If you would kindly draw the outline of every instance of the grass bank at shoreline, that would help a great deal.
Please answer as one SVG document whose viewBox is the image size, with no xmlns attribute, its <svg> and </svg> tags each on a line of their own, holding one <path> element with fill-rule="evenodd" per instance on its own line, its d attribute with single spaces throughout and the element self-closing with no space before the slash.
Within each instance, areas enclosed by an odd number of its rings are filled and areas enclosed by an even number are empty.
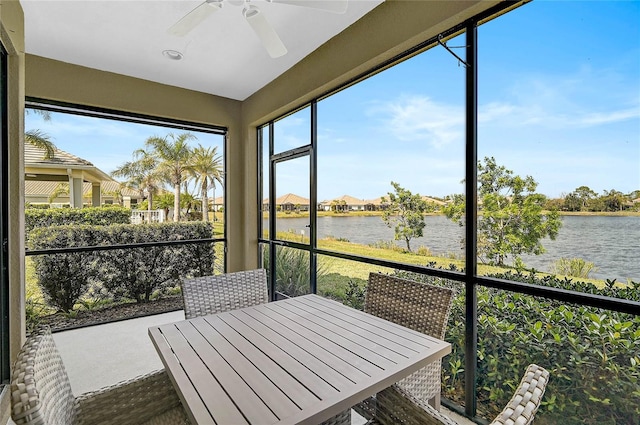
<svg viewBox="0 0 640 425">
<path fill-rule="evenodd" d="M 333 217 L 357 217 L 378 216 L 382 216 L 382 211 L 357 211 L 343 212 L 317 211 L 317 217 L 324 217 L 328 216 Z M 640 212 L 627 211 L 611 212 L 564 212 L 560 211 L 558 215 L 563 216 L 633 216 L 640 217 Z M 277 212 L 277 218 L 302 218 L 309 217 L 309 211 L 305 212 Z M 425 216 L 431 216 L 444 215 L 443 213 L 426 213 Z M 263 212 L 263 218 L 267 219 L 269 216 L 268 212 Z M 482 215 L 481 210 L 478 214 Z"/>
</svg>

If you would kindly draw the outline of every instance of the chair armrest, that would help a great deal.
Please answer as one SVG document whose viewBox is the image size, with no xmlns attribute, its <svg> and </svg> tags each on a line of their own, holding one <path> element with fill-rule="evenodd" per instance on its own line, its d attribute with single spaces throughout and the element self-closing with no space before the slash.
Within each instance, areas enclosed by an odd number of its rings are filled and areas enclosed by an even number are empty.
<svg viewBox="0 0 640 425">
<path fill-rule="evenodd" d="M 179 405 L 180 401 L 165 371 L 160 370 L 95 391 L 82 394 L 76 398 L 76 406 L 78 425 L 133 425 L 142 423 Z"/>
<path fill-rule="evenodd" d="M 376 417 L 381 424 L 428 425 L 460 425 L 435 409 L 425 400 L 420 400 L 396 384 L 378 393 L 376 397 L 378 398 Z"/>
<path fill-rule="evenodd" d="M 535 415 L 540 405 L 549 379 L 550 373 L 542 367 L 535 364 L 530 364 L 521 380 L 521 381 L 514 394 L 504 409 L 494 420 L 490 425 L 518 424 L 527 425 L 532 423 Z"/>
</svg>

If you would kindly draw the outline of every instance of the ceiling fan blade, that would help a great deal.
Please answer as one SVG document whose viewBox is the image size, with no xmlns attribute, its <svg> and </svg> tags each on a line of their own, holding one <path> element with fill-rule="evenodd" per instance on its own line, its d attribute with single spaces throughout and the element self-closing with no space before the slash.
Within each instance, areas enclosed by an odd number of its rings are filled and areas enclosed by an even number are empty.
<svg viewBox="0 0 640 425">
<path fill-rule="evenodd" d="M 276 58 L 285 55 L 288 51 L 273 28 L 268 22 L 260 10 L 254 6 L 249 6 L 243 10 L 243 14 L 250 25 L 262 42 L 267 51 L 272 58 Z"/>
<path fill-rule="evenodd" d="M 196 27 L 212 14 L 222 8 L 222 0 L 207 0 L 200 4 L 168 29 L 168 33 L 178 36 L 184 36 Z"/>
<path fill-rule="evenodd" d="M 312 8 L 334 13 L 341 14 L 345 13 L 347 9 L 348 4 L 348 0 L 267 0 L 275 3 L 279 3 Z"/>
</svg>

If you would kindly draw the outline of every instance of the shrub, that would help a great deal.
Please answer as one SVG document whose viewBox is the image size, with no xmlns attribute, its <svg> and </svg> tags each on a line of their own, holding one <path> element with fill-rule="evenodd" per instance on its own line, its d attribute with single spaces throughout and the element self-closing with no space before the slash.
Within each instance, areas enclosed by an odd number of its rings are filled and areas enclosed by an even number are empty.
<svg viewBox="0 0 640 425">
<path fill-rule="evenodd" d="M 366 292 L 366 286 L 360 286 L 357 282 L 353 280 L 349 280 L 347 289 L 345 295 L 345 304 L 349 306 L 358 310 L 364 310 L 364 303 Z"/>
<path fill-rule="evenodd" d="M 104 283 L 105 288 L 118 298 L 122 297 L 134 299 L 138 302 L 148 302 L 154 291 L 178 285 L 182 278 L 213 274 L 214 253 L 212 243 L 169 246 L 161 246 L 105 251 L 100 252 L 100 275 L 105 276 Z M 110 226 L 111 239 L 121 244 L 160 241 L 170 241 L 211 238 L 213 224 L 200 222 L 189 223 L 166 223 L 139 225 L 126 225 Z"/>
<path fill-rule="evenodd" d="M 550 370 L 551 377 L 536 423 L 543 424 L 636 424 L 640 415 L 640 316 L 620 313 L 584 306 L 572 306 L 562 302 L 485 287 L 478 287 L 478 365 L 477 381 L 479 414 L 491 419 L 505 406 L 528 363 L 536 363 Z M 464 292 L 460 292 L 454 300 L 445 340 L 452 342 L 452 352 L 443 363 L 443 390 L 446 396 L 459 402 L 463 401 L 464 380 L 459 378 L 464 364 L 465 322 Z M 527 274 L 507 272 L 492 277 L 564 289 L 576 289 L 580 291 L 637 301 L 640 297 L 640 284 L 633 282 L 620 288 L 611 282 L 603 289 L 592 284 L 547 276 L 540 278 L 531 273 Z M 410 278 L 444 286 L 451 286 L 451 281 L 422 275 L 411 274 Z"/>
<path fill-rule="evenodd" d="M 70 253 L 39 255 L 33 257 L 33 263 L 38 283 L 42 291 L 45 302 L 49 305 L 61 311 L 70 311 L 78 300 L 87 290 L 94 272 L 95 252 L 79 252 L 77 253 Z M 80 225 L 82 226 L 57 226 L 34 229 L 31 233 L 29 244 L 29 249 L 42 249 L 89 246 L 94 244 L 96 237 L 94 230 L 91 226 Z"/>
<path fill-rule="evenodd" d="M 33 208 L 34 209 L 49 209 L 51 205 L 47 204 L 32 204 L 27 202 L 26 204 L 25 202 L 25 209 Z"/>
<path fill-rule="evenodd" d="M 420 245 L 416 251 L 417 254 L 422 256 L 431 257 L 433 256 L 433 254 L 430 248 L 425 246 Z"/>
<path fill-rule="evenodd" d="M 81 225 L 79 224 L 94 225 L 126 224 L 130 223 L 131 210 L 120 206 L 110 206 L 106 207 L 92 207 L 79 209 L 71 208 L 42 209 L 38 208 L 31 208 L 25 209 L 25 232 L 28 236 L 32 229 L 54 226 L 67 225 Z"/>
<path fill-rule="evenodd" d="M 397 245 L 394 241 L 389 241 L 381 240 L 367 245 L 373 248 L 374 248 L 391 250 L 395 252 L 405 252 L 405 250 L 401 247 Z"/>
<path fill-rule="evenodd" d="M 310 257 L 308 251 L 286 247 L 276 247 L 276 291 L 291 297 L 310 293 Z M 269 250 L 266 246 L 263 250 L 263 261 L 264 267 L 269 271 L 270 266 L 269 261 Z M 325 266 L 318 264 L 317 275 L 318 280 L 328 273 Z"/>
<path fill-rule="evenodd" d="M 115 298 L 130 298 L 142 303 L 148 301 L 155 290 L 178 284 L 181 278 L 212 274 L 215 256 L 212 242 L 174 246 L 162 246 L 86 252 L 40 255 L 34 257 L 34 266 L 38 282 L 47 303 L 63 311 L 70 311 L 82 296 L 92 287 L 104 288 Z M 56 226 L 33 230 L 29 243 L 30 249 L 37 249 L 109 245 L 163 241 L 171 241 L 210 238 L 213 232 L 211 223 L 162 223 L 145 225 L 79 226 Z"/>
<path fill-rule="evenodd" d="M 580 278 L 589 278 L 589 273 L 597 271 L 594 263 L 585 260 L 581 258 L 561 258 L 556 260 L 551 268 L 551 272 L 558 275 L 562 275 Z"/>
</svg>

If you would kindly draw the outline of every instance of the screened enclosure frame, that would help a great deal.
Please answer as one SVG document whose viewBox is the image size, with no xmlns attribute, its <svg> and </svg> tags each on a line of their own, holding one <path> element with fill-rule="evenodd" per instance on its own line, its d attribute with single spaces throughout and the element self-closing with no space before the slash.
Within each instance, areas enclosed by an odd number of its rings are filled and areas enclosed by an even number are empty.
<svg viewBox="0 0 640 425">
<path fill-rule="evenodd" d="M 10 318 L 9 313 L 9 276 L 8 267 L 9 261 L 8 248 L 9 244 L 8 237 L 9 226 L 8 217 L 8 203 L 9 199 L 8 186 L 9 167 L 8 162 L 8 114 L 7 85 L 8 75 L 7 52 L 0 42 L 0 162 L 2 171 L 0 175 L 0 190 L 2 194 L 2 200 L 0 204 L 0 241 L 1 245 L 0 254 L 0 385 L 7 384 L 10 378 L 10 366 L 9 345 L 10 333 L 9 322 Z"/>
<path fill-rule="evenodd" d="M 478 48 L 477 27 L 523 4 L 525 2 L 504 2 L 491 9 L 416 46 L 339 87 L 280 117 L 257 128 L 258 204 L 258 249 L 265 245 L 270 248 L 270 265 L 274 264 L 276 246 L 307 250 L 310 254 L 310 292 L 317 293 L 316 276 L 317 256 L 321 255 L 422 274 L 429 276 L 447 279 L 461 283 L 465 289 L 465 407 L 461 406 L 443 398 L 443 404 L 467 417 L 482 422 L 482 418 L 477 417 L 477 348 L 478 334 L 477 287 L 485 287 L 554 300 L 569 304 L 594 307 L 617 312 L 638 315 L 640 311 L 640 303 L 628 300 L 483 276 L 477 275 L 477 244 L 478 222 L 477 206 L 478 114 Z M 384 260 L 322 249 L 317 246 L 317 102 L 413 56 L 438 45 L 442 41 L 463 33 L 466 39 L 465 48 L 465 194 L 468 207 L 465 212 L 465 272 L 458 272 Z M 308 106 L 311 107 L 310 117 L 311 143 L 303 148 L 311 155 L 310 176 L 310 242 L 308 246 L 289 241 L 277 239 L 275 233 L 275 210 L 274 163 L 286 153 L 274 154 L 274 126 L 278 121 Z M 262 208 L 263 190 L 265 186 L 263 164 L 265 158 L 263 134 L 266 130 L 269 136 L 269 237 L 264 237 Z M 270 267 L 270 296 L 275 300 L 275 267 Z"/>
<path fill-rule="evenodd" d="M 25 109 L 39 109 L 47 111 L 126 122 L 136 124 L 143 124 L 188 131 L 195 131 L 223 136 L 223 173 L 224 205 L 227 203 L 226 177 L 227 171 L 227 128 L 218 126 L 200 124 L 184 121 L 130 113 L 102 108 L 98 108 L 30 97 L 25 99 Z M 94 246 L 59 248 L 36 250 L 25 249 L 25 256 L 102 251 L 122 249 L 144 248 L 162 246 L 173 246 L 208 243 L 223 243 L 224 251 L 223 271 L 227 271 L 227 208 L 225 208 L 223 230 L 224 234 L 222 238 L 210 238 L 193 240 L 165 241 L 131 244 L 122 244 L 106 246 Z"/>
</svg>

